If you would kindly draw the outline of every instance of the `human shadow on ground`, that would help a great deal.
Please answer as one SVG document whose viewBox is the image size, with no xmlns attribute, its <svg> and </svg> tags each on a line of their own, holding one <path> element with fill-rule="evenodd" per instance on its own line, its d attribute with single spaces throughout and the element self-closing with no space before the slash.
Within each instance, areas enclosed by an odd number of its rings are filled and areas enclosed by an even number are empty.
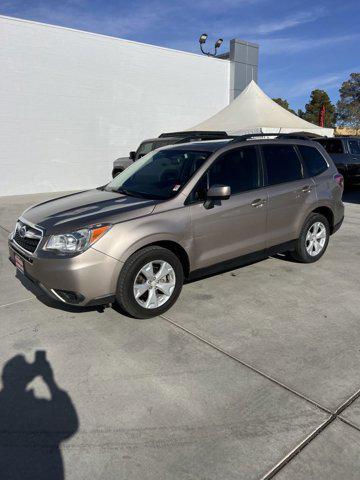
<svg viewBox="0 0 360 480">
<path fill-rule="evenodd" d="M 29 363 L 23 355 L 17 355 L 7 361 L 3 368 L 2 375 L 2 389 L 0 393 L 0 479 L 5 480 L 64 480 L 64 469 L 60 446 L 62 442 L 75 434 L 79 425 L 76 410 L 68 394 L 57 385 L 50 363 L 46 360 L 45 351 L 37 351 L 34 362 Z M 33 390 L 26 387 L 38 376 L 42 378 L 51 395 L 51 399 L 40 399 L 35 396 Z"/>
</svg>

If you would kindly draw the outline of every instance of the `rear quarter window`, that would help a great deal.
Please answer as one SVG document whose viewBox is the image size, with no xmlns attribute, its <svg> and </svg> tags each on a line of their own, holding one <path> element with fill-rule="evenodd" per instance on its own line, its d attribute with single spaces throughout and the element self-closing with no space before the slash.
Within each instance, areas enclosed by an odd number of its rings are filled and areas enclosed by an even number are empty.
<svg viewBox="0 0 360 480">
<path fill-rule="evenodd" d="M 319 140 L 319 142 L 326 150 L 329 154 L 340 154 L 344 153 L 343 145 L 341 140 L 339 139 L 321 139 L 323 140 Z"/>
<path fill-rule="evenodd" d="M 297 145 L 305 165 L 308 173 L 310 177 L 316 176 L 324 172 L 329 167 L 327 162 L 318 150 L 314 147 L 302 145 Z"/>
</svg>

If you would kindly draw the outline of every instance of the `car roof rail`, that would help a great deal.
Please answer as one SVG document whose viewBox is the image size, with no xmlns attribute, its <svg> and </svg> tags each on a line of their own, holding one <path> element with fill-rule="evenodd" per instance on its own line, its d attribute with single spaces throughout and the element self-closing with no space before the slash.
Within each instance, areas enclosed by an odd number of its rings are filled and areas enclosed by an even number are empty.
<svg viewBox="0 0 360 480">
<path fill-rule="evenodd" d="M 230 137 L 233 138 L 231 143 L 235 143 L 242 142 L 253 139 L 257 139 L 262 137 L 264 139 L 269 139 L 270 136 L 272 140 L 273 139 L 287 139 L 302 140 L 311 141 L 323 138 L 328 138 L 328 137 L 313 135 L 311 134 L 307 135 L 304 133 L 298 133 L 300 134 L 294 133 L 254 133 L 252 134 L 248 134 L 236 136 L 236 135 Z"/>
<path fill-rule="evenodd" d="M 186 137 L 181 137 L 175 141 L 174 140 L 174 144 L 188 143 L 193 142 L 205 142 L 214 141 L 219 140 L 217 141 L 231 140 L 232 138 L 231 136 L 223 137 L 208 137 L 200 136 L 196 137 L 196 136 L 191 135 Z"/>
<path fill-rule="evenodd" d="M 164 133 L 160 134 L 158 138 L 175 137 L 190 137 L 188 136 L 195 137 L 193 136 L 200 137 L 198 136 L 205 137 L 214 137 L 227 138 L 228 134 L 224 131 L 181 131 L 179 132 L 174 132 Z"/>
</svg>

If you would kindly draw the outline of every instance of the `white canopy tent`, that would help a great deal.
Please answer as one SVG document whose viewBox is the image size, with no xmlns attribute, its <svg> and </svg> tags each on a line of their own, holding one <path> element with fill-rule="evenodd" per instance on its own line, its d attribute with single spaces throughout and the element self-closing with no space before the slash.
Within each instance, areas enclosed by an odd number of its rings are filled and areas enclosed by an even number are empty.
<svg viewBox="0 0 360 480">
<path fill-rule="evenodd" d="M 226 107 L 208 119 L 192 128 L 188 129 L 190 131 L 224 131 L 232 135 L 252 133 L 262 133 L 267 134 L 301 132 L 312 133 L 317 135 L 332 137 L 334 132 L 333 128 L 323 128 L 304 120 L 293 114 L 279 105 L 266 95 L 256 83 L 252 80 L 242 93 L 237 97 Z"/>
</svg>

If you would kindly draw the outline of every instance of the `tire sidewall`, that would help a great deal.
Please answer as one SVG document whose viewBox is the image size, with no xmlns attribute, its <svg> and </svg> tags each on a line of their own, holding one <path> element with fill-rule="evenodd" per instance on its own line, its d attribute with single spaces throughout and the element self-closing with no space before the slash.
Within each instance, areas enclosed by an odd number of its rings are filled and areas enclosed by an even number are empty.
<svg viewBox="0 0 360 480">
<path fill-rule="evenodd" d="M 135 318 L 144 319 L 157 316 L 168 310 L 176 301 L 181 291 L 184 278 L 183 268 L 179 259 L 175 254 L 166 248 L 158 247 L 149 247 L 141 250 L 132 255 L 125 264 L 119 277 L 116 298 L 125 311 Z M 174 270 L 176 279 L 175 288 L 169 300 L 163 306 L 153 309 L 147 309 L 138 304 L 134 297 L 133 288 L 135 279 L 142 267 L 148 263 L 156 260 L 163 260 L 169 263 Z"/>
<path fill-rule="evenodd" d="M 299 252 L 302 259 L 304 261 L 307 263 L 313 263 L 317 261 L 322 257 L 326 250 L 329 242 L 330 232 L 330 228 L 329 223 L 326 217 L 320 214 L 314 213 L 316 214 L 311 214 L 305 222 L 300 235 L 299 240 Z M 323 248 L 319 254 L 315 256 L 310 256 L 306 249 L 306 236 L 309 229 L 315 222 L 320 222 L 324 224 L 326 231 L 326 240 Z"/>
</svg>

